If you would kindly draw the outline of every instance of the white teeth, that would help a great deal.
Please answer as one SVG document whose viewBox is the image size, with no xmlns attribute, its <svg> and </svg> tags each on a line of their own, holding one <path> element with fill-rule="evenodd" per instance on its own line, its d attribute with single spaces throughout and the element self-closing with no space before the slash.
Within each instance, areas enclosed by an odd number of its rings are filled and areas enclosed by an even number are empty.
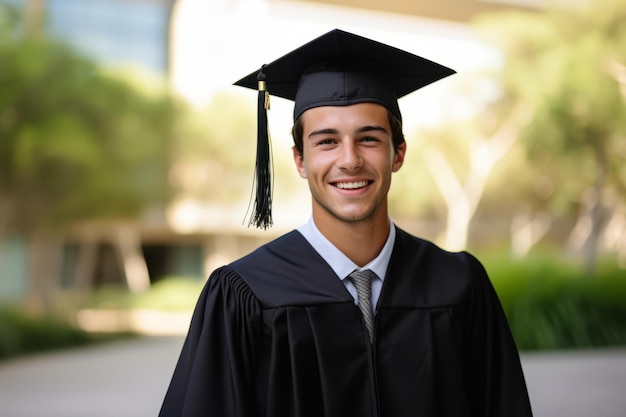
<svg viewBox="0 0 626 417">
<path fill-rule="evenodd" d="M 364 187 L 367 185 L 367 181 L 357 181 L 355 182 L 340 182 L 336 183 L 337 188 L 344 189 L 356 189 Z"/>
</svg>

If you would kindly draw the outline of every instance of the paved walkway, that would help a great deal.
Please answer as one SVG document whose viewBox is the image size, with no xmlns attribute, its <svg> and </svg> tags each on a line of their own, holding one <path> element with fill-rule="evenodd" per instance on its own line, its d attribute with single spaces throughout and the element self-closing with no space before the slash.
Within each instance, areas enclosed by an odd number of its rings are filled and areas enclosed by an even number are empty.
<svg viewBox="0 0 626 417">
<path fill-rule="evenodd" d="M 576 351 L 553 353 L 534 353 L 521 356 L 535 417 L 626 417 L 626 348 L 606 349 L 592 351 Z"/>
<path fill-rule="evenodd" d="M 0 363 L 0 417 L 156 417 L 182 344 L 181 337 L 152 337 L 120 342 L 16 359 Z M 626 348 L 586 352 L 526 354 L 522 357 L 535 417 L 626 417 Z"/>
<path fill-rule="evenodd" d="M 87 347 L 73 350 L 20 358 L 0 363 L 0 416 L 5 417 L 156 417 L 166 390 L 182 344 L 182 338 L 144 338 Z"/>
</svg>

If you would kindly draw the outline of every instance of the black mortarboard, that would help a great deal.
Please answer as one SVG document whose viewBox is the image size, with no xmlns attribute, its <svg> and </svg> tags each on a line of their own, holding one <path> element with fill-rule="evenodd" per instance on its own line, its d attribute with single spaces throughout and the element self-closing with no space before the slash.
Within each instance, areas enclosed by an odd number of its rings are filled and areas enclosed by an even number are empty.
<svg viewBox="0 0 626 417">
<path fill-rule="evenodd" d="M 266 228 L 271 225 L 271 192 L 270 154 L 266 110 L 269 104 L 269 94 L 295 101 L 294 120 L 310 108 L 324 106 L 344 106 L 358 103 L 371 102 L 381 104 L 401 120 L 397 99 L 433 82 L 455 73 L 452 69 L 394 47 L 356 35 L 336 29 L 309 42 L 236 82 L 235 85 L 259 90 L 259 102 L 256 174 L 256 193 L 254 209 L 250 222 L 258 227 Z"/>
</svg>

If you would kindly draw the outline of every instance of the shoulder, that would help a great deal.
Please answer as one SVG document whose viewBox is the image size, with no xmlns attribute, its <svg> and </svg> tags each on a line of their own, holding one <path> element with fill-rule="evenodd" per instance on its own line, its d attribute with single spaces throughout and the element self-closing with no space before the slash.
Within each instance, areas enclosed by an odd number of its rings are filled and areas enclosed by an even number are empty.
<svg viewBox="0 0 626 417">
<path fill-rule="evenodd" d="M 301 234 L 296 231 L 292 231 L 260 247 L 248 255 L 232 263 L 228 267 L 241 277 L 258 298 L 264 307 L 268 308 L 289 305 L 307 305 L 343 301 L 348 300 L 350 296 L 330 267 Z"/>
<path fill-rule="evenodd" d="M 467 252 L 451 252 L 444 249 L 429 241 L 414 236 L 399 228 L 396 228 L 396 239 L 392 256 L 403 260 L 404 263 L 408 263 L 408 267 L 414 266 L 422 269 L 426 268 L 435 270 L 440 274 L 452 273 L 456 275 L 461 271 L 467 271 L 472 270 L 478 266 L 480 270 L 480 263 L 474 256 Z M 415 263 L 407 262 L 414 259 Z"/>
<path fill-rule="evenodd" d="M 258 305 L 258 301 L 256 296 L 252 290 L 237 272 L 227 265 L 214 270 L 209 277 L 201 293 L 198 305 Z"/>
<path fill-rule="evenodd" d="M 403 304 L 406 303 L 423 307 L 445 306 L 463 303 L 478 284 L 488 281 L 487 275 L 481 263 L 472 255 L 467 252 L 451 252 L 443 249 L 431 242 L 414 236 L 401 229 L 397 228 L 396 238 L 388 272 L 388 278 L 392 280 L 396 287 L 395 298 Z"/>
<path fill-rule="evenodd" d="M 270 259 L 275 261 L 286 256 L 295 256 L 301 254 L 307 250 L 310 246 L 304 237 L 297 231 L 293 230 L 259 247 L 255 250 L 247 255 L 235 261 L 231 264 L 235 269 L 242 270 L 253 267 L 257 267 L 259 262 L 264 262 Z"/>
<path fill-rule="evenodd" d="M 279 274 L 290 268 L 296 268 L 302 264 L 301 259 L 307 259 L 310 263 L 316 256 L 320 257 L 300 233 L 296 231 L 292 231 L 270 242 L 263 245 L 247 255 L 231 263 L 229 267 L 245 278 L 246 277 L 258 275 L 259 271 L 270 272 L 272 275 Z"/>
</svg>

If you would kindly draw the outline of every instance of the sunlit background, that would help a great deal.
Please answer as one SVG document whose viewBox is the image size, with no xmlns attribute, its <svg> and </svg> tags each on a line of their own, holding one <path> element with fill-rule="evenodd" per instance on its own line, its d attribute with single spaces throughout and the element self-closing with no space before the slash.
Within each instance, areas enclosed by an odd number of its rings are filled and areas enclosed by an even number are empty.
<svg viewBox="0 0 626 417">
<path fill-rule="evenodd" d="M 455 69 L 458 73 L 400 100 L 408 146 L 407 162 L 394 178 L 390 200 L 392 217 L 399 226 L 450 250 L 470 250 L 484 262 L 505 307 L 517 344 L 523 352 L 602 348 L 626 345 L 626 5 L 623 1 L 465 0 L 413 1 L 177 0 L 0 0 L 0 360 L 36 351 L 139 334 L 184 334 L 198 293 L 211 271 L 308 220 L 310 213 L 309 189 L 293 168 L 291 145 L 292 103 L 272 96 L 269 117 L 274 166 L 274 226 L 265 232 L 248 227 L 247 214 L 253 179 L 256 129 L 256 93 L 231 84 L 296 47 L 336 27 L 388 43 Z"/>
</svg>

